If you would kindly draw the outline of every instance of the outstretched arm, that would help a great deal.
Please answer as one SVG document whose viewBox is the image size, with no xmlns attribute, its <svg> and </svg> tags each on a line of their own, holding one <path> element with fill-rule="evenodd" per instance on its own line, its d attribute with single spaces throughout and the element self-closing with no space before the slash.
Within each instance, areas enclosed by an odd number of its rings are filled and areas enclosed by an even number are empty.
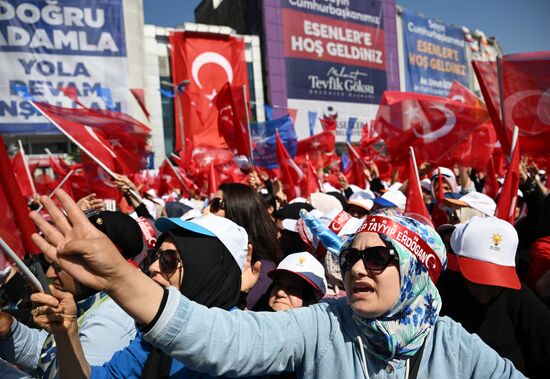
<svg viewBox="0 0 550 379">
<path fill-rule="evenodd" d="M 215 308 L 210 309 L 191 301 L 180 294 L 174 287 L 168 289 L 167 301 L 154 325 L 144 335 L 144 339 L 156 346 L 191 369 L 214 376 L 226 375 L 230 377 L 255 376 L 279 373 L 285 371 L 299 371 L 304 365 L 307 345 L 311 351 L 327 349 L 331 329 L 327 323 L 320 322 L 319 317 L 324 317 L 325 313 L 312 306 L 284 312 L 265 312 L 227 311 Z"/>
<path fill-rule="evenodd" d="M 41 197 L 45 209 L 50 215 L 54 225 L 49 224 L 38 212 L 31 212 L 30 217 L 44 235 L 33 234 L 33 240 L 42 251 L 51 259 L 58 262 L 61 267 L 86 286 L 104 291 L 114 299 L 126 312 L 140 324 L 147 324 L 152 320 L 160 305 L 164 290 L 148 277 L 132 266 L 125 260 L 108 237 L 92 225 L 70 196 L 61 190 L 57 190 L 56 196 L 66 212 L 67 216 L 46 196 Z"/>
</svg>

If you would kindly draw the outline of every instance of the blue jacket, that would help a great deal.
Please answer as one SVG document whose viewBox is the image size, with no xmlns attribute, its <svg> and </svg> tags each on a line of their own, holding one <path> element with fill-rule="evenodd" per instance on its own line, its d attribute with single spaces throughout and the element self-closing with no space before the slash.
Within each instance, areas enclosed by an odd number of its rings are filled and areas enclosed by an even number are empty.
<svg viewBox="0 0 550 379">
<path fill-rule="evenodd" d="M 134 320 L 121 309 L 112 299 L 101 297 L 102 301 L 97 301 L 98 295 L 93 295 L 88 298 L 78 302 L 78 311 L 81 315 L 79 319 L 79 335 L 86 360 L 93 365 L 99 365 L 109 360 L 113 353 L 127 346 L 137 333 Z M 11 326 L 11 332 L 8 339 L 0 342 L 0 357 L 16 365 L 21 369 L 32 375 L 36 375 L 36 370 L 42 354 L 44 354 L 44 344 L 48 336 L 47 331 L 31 328 L 15 320 Z M 57 348 L 53 345 L 46 349 L 52 361 L 56 360 Z"/>
<path fill-rule="evenodd" d="M 170 288 L 167 303 L 158 320 L 151 330 L 144 335 L 144 339 L 161 348 L 173 357 L 185 363 L 187 367 L 213 375 L 226 375 L 232 377 L 272 374 L 294 370 L 299 378 L 382 378 L 405 377 L 406 361 L 397 359 L 387 362 L 380 360 L 365 349 L 346 298 L 333 300 L 308 307 L 282 312 L 229 312 L 218 309 L 210 309 L 190 301 L 174 289 Z M 467 333 L 460 325 L 448 318 L 441 317 L 426 340 L 418 374 L 418 378 L 487 378 L 491 377 L 508 378 L 524 378 L 508 360 L 502 358 L 475 335 Z"/>
<path fill-rule="evenodd" d="M 102 366 L 92 366 L 91 374 L 91 378 L 141 378 L 142 371 L 152 348 L 150 344 L 142 339 L 142 333 L 137 333 L 136 338 L 124 349 L 115 353 L 111 359 Z M 201 379 L 211 378 L 210 376 L 191 370 L 175 359 L 172 359 L 172 364 L 170 372 L 170 378 Z"/>
</svg>

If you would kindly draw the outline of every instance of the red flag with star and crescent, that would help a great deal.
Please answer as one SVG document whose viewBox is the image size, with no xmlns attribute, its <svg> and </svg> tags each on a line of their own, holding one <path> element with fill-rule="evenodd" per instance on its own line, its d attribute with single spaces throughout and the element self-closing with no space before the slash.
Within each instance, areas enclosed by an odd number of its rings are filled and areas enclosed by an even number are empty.
<svg viewBox="0 0 550 379">
<path fill-rule="evenodd" d="M 251 143 L 248 122 L 249 118 L 246 113 L 249 108 L 244 95 L 245 88 L 232 86 L 227 82 L 219 92 L 215 100 L 216 106 L 218 110 L 218 124 L 219 132 L 224 138 L 228 146 L 234 150 L 239 154 L 251 158 Z"/>
<path fill-rule="evenodd" d="M 33 102 L 36 108 L 58 128 L 87 154 L 93 156 L 109 169 L 120 174 L 129 174 L 138 172 L 145 167 L 147 154 L 146 147 L 151 131 L 148 127 L 128 115 L 118 112 L 101 110 L 65 108 L 43 103 Z"/>
<path fill-rule="evenodd" d="M 509 142 L 513 133 L 514 125 L 518 127 L 519 132 L 518 136 L 522 154 L 550 156 L 550 51 L 526 53 L 504 55 L 502 59 L 502 79 L 504 118 L 504 122 Z"/>
<path fill-rule="evenodd" d="M 223 86 L 228 82 L 235 87 L 244 85 L 248 88 L 248 78 L 245 57 L 245 46 L 244 39 L 230 36 L 205 36 L 190 32 L 182 32 L 178 31 L 170 33 L 170 43 L 172 47 L 171 57 L 173 72 L 173 83 L 176 87 L 185 80 L 189 80 L 189 84 L 185 90 L 188 96 L 182 97 L 183 125 L 185 138 L 194 146 L 205 145 L 219 148 L 226 147 L 225 142 L 218 132 L 218 112 L 214 103 L 214 99 Z M 176 118 L 175 145 L 176 151 L 181 149 L 181 129 L 177 98 L 174 102 Z"/>
<path fill-rule="evenodd" d="M 281 140 L 277 131 L 276 132 L 276 148 L 277 158 L 281 175 L 281 180 L 285 194 L 289 201 L 301 195 L 300 184 L 304 178 L 304 174 L 297 164 L 293 161 Z"/>
<path fill-rule="evenodd" d="M 417 159 L 421 162 L 428 161 L 436 164 L 454 149 L 475 130 L 488 119 L 487 110 L 482 108 L 447 98 L 429 95 L 407 92 L 385 91 L 372 129 L 384 140 L 392 163 L 406 163 L 409 153 L 402 146 L 413 146 L 417 154 Z"/>
</svg>

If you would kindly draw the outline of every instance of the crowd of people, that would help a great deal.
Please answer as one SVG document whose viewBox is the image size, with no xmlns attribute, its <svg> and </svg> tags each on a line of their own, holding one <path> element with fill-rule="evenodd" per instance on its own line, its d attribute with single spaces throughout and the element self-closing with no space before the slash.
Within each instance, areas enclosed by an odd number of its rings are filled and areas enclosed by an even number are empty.
<svg viewBox="0 0 550 379">
<path fill-rule="evenodd" d="M 164 197 L 140 190 L 128 177 L 120 176 L 116 182 L 130 208 L 129 212 L 105 210 L 103 201 L 93 194 L 77 200 L 58 189 L 53 200 L 45 196 L 36 199 L 43 209 L 29 214 L 37 229 L 32 239 L 42 252 L 42 261 L 50 284 L 49 293 L 33 291 L 15 265 L 0 273 L 2 300 L 0 319 L 0 376 L 4 378 L 207 378 L 211 377 L 314 378 L 548 378 L 550 371 L 550 202 L 544 172 L 522 166 L 515 225 L 495 217 L 496 200 L 483 193 L 483 184 L 467 168 L 421 167 L 421 186 L 426 206 L 432 212 L 440 186 L 446 199 L 436 206 L 445 211 L 446 223 L 433 227 L 405 213 L 407 183 L 386 183 L 371 172 L 364 186 L 350 185 L 343 174 L 339 176 L 339 189 L 325 181 L 320 192 L 288 201 L 278 182 L 250 173 L 250 185 L 224 182 L 211 199 L 188 199 L 175 192 Z"/>
</svg>

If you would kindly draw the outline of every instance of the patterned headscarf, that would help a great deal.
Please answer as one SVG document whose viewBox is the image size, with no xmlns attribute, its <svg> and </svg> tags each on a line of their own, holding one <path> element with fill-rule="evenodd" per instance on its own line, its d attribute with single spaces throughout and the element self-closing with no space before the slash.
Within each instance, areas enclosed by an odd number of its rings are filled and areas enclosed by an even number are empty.
<svg viewBox="0 0 550 379">
<path fill-rule="evenodd" d="M 365 318 L 353 313 L 353 317 L 362 332 L 370 351 L 378 357 L 386 361 L 396 358 L 404 358 L 413 356 L 421 347 L 425 339 L 437 320 L 441 306 L 441 299 L 439 293 L 426 268 L 407 248 L 394 239 L 389 239 L 399 256 L 400 288 L 400 296 L 392 307 L 385 314 L 373 319 Z M 415 220 L 404 216 L 385 216 L 419 235 L 433 250 L 438 255 L 444 270 L 447 261 L 444 244 L 434 229 Z M 340 251 L 350 247 L 357 235 L 351 235 L 342 246 Z"/>
</svg>

